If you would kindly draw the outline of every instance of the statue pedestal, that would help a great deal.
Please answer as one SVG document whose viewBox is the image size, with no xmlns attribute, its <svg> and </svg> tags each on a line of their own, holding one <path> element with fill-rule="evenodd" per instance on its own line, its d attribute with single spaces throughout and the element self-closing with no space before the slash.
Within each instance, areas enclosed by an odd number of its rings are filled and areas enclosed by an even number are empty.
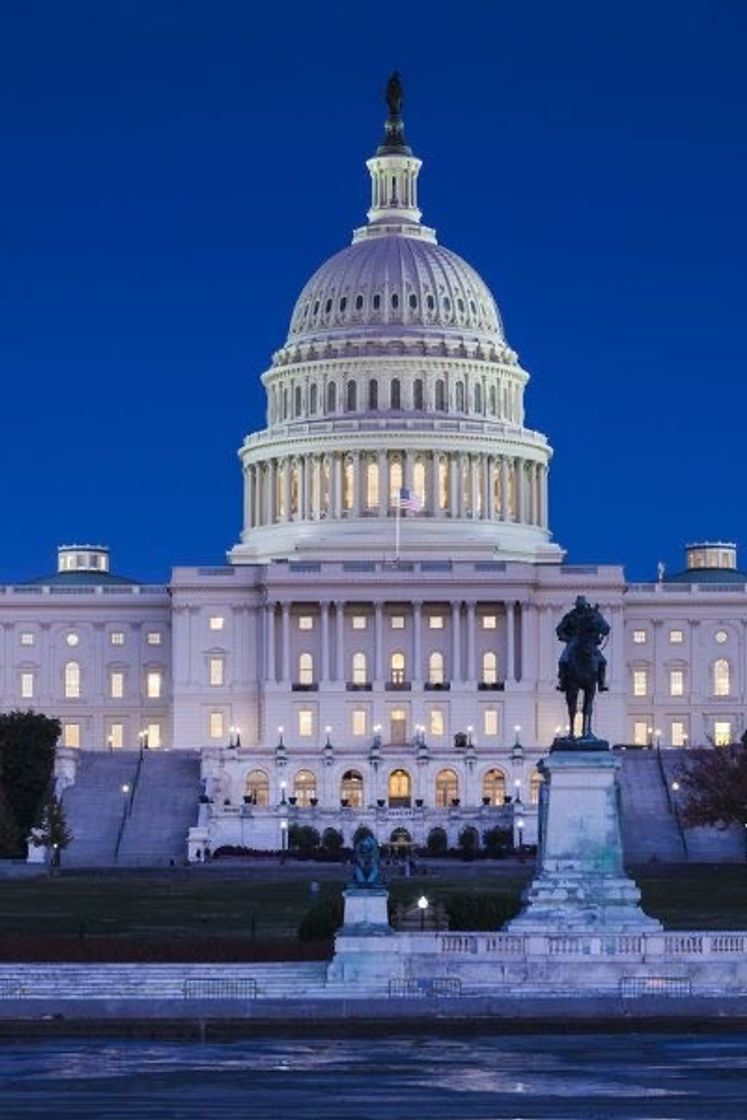
<svg viewBox="0 0 747 1120">
<path fill-rule="evenodd" d="M 523 912 L 507 927 L 510 932 L 546 932 L 551 929 L 563 932 L 656 932 L 662 928 L 660 923 L 644 914 L 640 907 L 640 890 L 625 873 L 623 866 L 617 775 L 620 763 L 602 740 L 556 740 L 549 757 L 539 765 L 547 781 L 540 817 L 539 872 L 525 892 Z"/>
<path fill-rule="evenodd" d="M 387 935 L 392 933 L 388 917 L 388 890 L 384 887 L 349 887 L 343 892 L 344 904 L 344 923 L 340 933 L 345 936 Z"/>
<path fill-rule="evenodd" d="M 380 887 L 349 887 L 343 892 L 344 904 L 344 925 L 336 933 L 334 955 L 327 972 L 327 983 L 332 988 L 336 985 L 354 985 L 360 990 L 370 988 L 379 992 L 385 990 L 390 980 L 402 976 L 402 956 L 397 953 L 395 936 L 388 920 L 388 889 Z"/>
</svg>

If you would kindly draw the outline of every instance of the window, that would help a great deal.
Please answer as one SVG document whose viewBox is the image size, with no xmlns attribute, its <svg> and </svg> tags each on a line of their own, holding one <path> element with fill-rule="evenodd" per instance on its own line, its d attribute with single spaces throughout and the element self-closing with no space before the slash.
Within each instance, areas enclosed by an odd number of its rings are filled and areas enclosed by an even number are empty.
<svg viewBox="0 0 747 1120">
<path fill-rule="evenodd" d="M 403 615 L 392 615 L 390 618 L 390 626 L 392 630 L 405 630 L 405 619 Z"/>
<path fill-rule="evenodd" d="M 482 657 L 482 683 L 491 685 L 498 683 L 497 668 L 497 654 L 493 651 L 486 651 Z"/>
<path fill-rule="evenodd" d="M 352 629 L 357 630 L 365 630 L 367 626 L 367 615 L 352 615 Z"/>
<path fill-rule="evenodd" d="M 224 738 L 225 731 L 224 716 L 223 712 L 219 711 L 210 711 L 210 738 L 220 740 Z"/>
<path fill-rule="evenodd" d="M 65 663 L 64 672 L 64 694 L 66 698 L 75 699 L 80 698 L 80 668 L 79 663 L 73 661 Z"/>
<path fill-rule="evenodd" d="M 373 379 L 369 381 L 368 390 L 368 409 L 373 411 L 378 409 L 378 384 L 377 380 Z"/>
<path fill-rule="evenodd" d="M 486 708 L 483 712 L 483 733 L 487 736 L 495 737 L 499 734 L 498 710 L 494 708 Z"/>
<path fill-rule="evenodd" d="M 401 684 L 405 682 L 405 658 L 403 652 L 395 651 L 390 656 L 390 681 L 395 684 Z"/>
<path fill-rule="evenodd" d="M 121 749 L 124 744 L 123 723 L 116 722 L 109 725 L 108 745 L 112 748 L 117 749 Z"/>
<path fill-rule="evenodd" d="M 714 731 L 713 740 L 715 746 L 727 746 L 731 744 L 732 740 L 731 721 L 715 721 L 714 726 Z"/>
<path fill-rule="evenodd" d="M 648 675 L 646 669 L 635 669 L 632 674 L 633 680 L 633 695 L 637 697 L 646 696 L 648 691 Z"/>
<path fill-rule="evenodd" d="M 452 801 L 457 801 L 459 788 L 457 775 L 452 769 L 445 769 L 438 772 L 435 781 L 435 804 L 437 808 L 448 808 L 452 803 Z"/>
<path fill-rule="evenodd" d="M 223 657 L 209 657 L 208 667 L 209 683 L 213 687 L 223 686 L 224 682 L 224 667 L 225 663 Z"/>
<path fill-rule="evenodd" d="M 671 745 L 674 747 L 682 747 L 686 745 L 687 737 L 685 730 L 685 724 L 681 721 L 673 721 L 671 724 Z"/>
<path fill-rule="evenodd" d="M 481 615 L 481 627 L 485 630 L 496 630 L 497 626 L 497 619 L 496 615 L 493 614 L 489 615 Z"/>
<path fill-rule="evenodd" d="M 504 804 L 506 793 L 506 781 L 504 773 L 500 769 L 494 768 L 487 771 L 483 779 L 482 790 L 482 796 L 484 801 L 491 805 L 500 806 Z"/>
<path fill-rule="evenodd" d="M 66 642 L 70 647 L 74 647 L 78 645 L 80 640 L 79 636 L 76 632 L 71 632 L 66 635 Z"/>
<path fill-rule="evenodd" d="M 122 699 L 124 695 L 124 672 L 118 670 L 110 671 L 110 686 L 109 693 L 111 698 L 116 699 Z"/>
<path fill-rule="evenodd" d="M 674 629 L 669 632 L 669 640 L 671 644 L 682 644 L 684 640 L 684 635 L 682 630 L 678 629 Z"/>
<path fill-rule="evenodd" d="M 424 406 L 424 402 L 423 381 L 420 379 L 416 379 L 413 384 L 413 408 L 416 410 L 423 410 Z"/>
<path fill-rule="evenodd" d="M 444 627 L 444 617 L 441 615 L 430 615 L 428 618 L 428 627 L 433 630 L 442 630 Z"/>
<path fill-rule="evenodd" d="M 366 654 L 362 652 L 355 652 L 352 658 L 352 684 L 361 685 L 368 683 L 367 668 L 367 661 Z"/>
<path fill-rule="evenodd" d="M 317 386 L 314 382 L 310 387 L 309 396 L 309 411 L 312 415 L 316 414 L 318 405 L 318 391 Z"/>
<path fill-rule="evenodd" d="M 314 683 L 314 666 L 312 653 L 307 652 L 303 652 L 299 655 L 298 664 L 298 682 L 303 685 L 310 685 Z"/>
<path fill-rule="evenodd" d="M 161 698 L 162 692 L 162 674 L 160 670 L 151 670 L 147 672 L 146 682 L 147 686 L 147 696 L 151 699 L 156 699 Z"/>
<path fill-rule="evenodd" d="M 367 710 L 362 708 L 352 710 L 352 734 L 357 737 L 361 737 L 367 735 L 368 723 L 368 714 Z"/>
<path fill-rule="evenodd" d="M 335 383 L 329 383 L 327 387 L 327 410 L 330 414 L 336 412 L 336 387 Z"/>
<path fill-rule="evenodd" d="M 20 694 L 22 699 L 32 699 L 34 695 L 34 673 L 30 671 L 25 671 L 20 673 Z"/>
<path fill-rule="evenodd" d="M 646 746 L 649 741 L 649 725 L 647 721 L 635 721 L 633 728 L 633 741 L 635 746 Z"/>
<path fill-rule="evenodd" d="M 357 405 L 357 386 L 356 382 L 351 380 L 347 383 L 346 392 L 346 411 L 351 412 L 356 411 Z"/>
<path fill-rule="evenodd" d="M 298 712 L 298 736 L 304 738 L 313 736 L 313 711 L 309 709 L 300 709 Z"/>
<path fill-rule="evenodd" d="M 730 663 L 725 659 L 722 658 L 715 661 L 713 668 L 713 695 L 719 697 L 730 696 Z"/>
<path fill-rule="evenodd" d="M 150 748 L 160 748 L 162 743 L 161 734 L 161 725 L 157 722 L 151 722 L 146 725 L 146 730 L 148 738 L 148 744 Z"/>
<path fill-rule="evenodd" d="M 443 380 L 437 380 L 435 388 L 435 409 L 438 411 L 446 411 L 446 401 L 445 384 Z"/>
<path fill-rule="evenodd" d="M 124 644 L 124 633 L 120 631 L 113 631 L 110 635 L 110 641 L 112 645 L 117 645 L 119 646 Z"/>
<path fill-rule="evenodd" d="M 721 629 L 716 632 L 715 636 L 715 640 L 718 644 L 722 644 L 726 643 L 728 639 L 728 635 L 726 631 Z"/>
<path fill-rule="evenodd" d="M 148 645 L 157 646 L 162 644 L 162 636 L 160 632 L 156 631 L 148 631 L 146 639 Z"/>
<path fill-rule="evenodd" d="M 379 503 L 379 472 L 378 463 L 374 461 L 369 461 L 366 468 L 366 505 L 369 510 L 378 509 Z"/>
<path fill-rule="evenodd" d="M 684 672 L 680 669 L 671 669 L 669 675 L 669 694 L 673 697 L 681 697 L 684 693 Z"/>
<path fill-rule="evenodd" d="M 429 713 L 429 734 L 435 737 L 442 737 L 445 733 L 445 722 L 443 709 L 438 708 L 432 708 Z"/>
<path fill-rule="evenodd" d="M 388 788 L 389 802 L 390 807 L 410 807 L 411 787 L 411 779 L 409 774 L 404 769 L 396 769 L 389 774 Z"/>
<path fill-rule="evenodd" d="M 540 796 L 540 792 L 544 779 L 543 775 L 539 771 L 535 769 L 531 775 L 530 780 L 529 794 L 530 796 L 530 804 L 535 805 L 539 805 Z"/>
<path fill-rule="evenodd" d="M 224 616 L 215 615 L 210 617 L 209 622 L 209 628 L 213 631 L 221 631 L 224 627 Z"/>
<path fill-rule="evenodd" d="M 296 802 L 299 807 L 310 807 L 312 800 L 316 801 L 317 795 L 315 774 L 308 770 L 301 770 L 296 773 L 294 781 L 293 792 L 296 798 Z"/>
<path fill-rule="evenodd" d="M 457 382 L 455 393 L 455 407 L 458 412 L 464 412 L 465 408 L 465 397 L 464 384 L 461 382 Z"/>
<path fill-rule="evenodd" d="M 363 805 L 363 782 L 362 775 L 357 770 L 348 770 L 343 774 L 341 783 L 340 792 L 341 799 L 349 806 L 353 808 L 361 808 Z"/>
<path fill-rule="evenodd" d="M 298 629 L 302 631 L 309 631 L 313 630 L 314 624 L 314 618 L 310 615 L 303 615 L 298 617 Z"/>
<path fill-rule="evenodd" d="M 442 653 L 438 651 L 434 651 L 429 655 L 428 666 L 428 680 L 430 684 L 437 684 L 439 685 L 444 683 L 444 658 Z"/>
<path fill-rule="evenodd" d="M 63 746 L 71 748 L 80 748 L 80 725 L 77 723 L 65 723 L 63 726 Z"/>
<path fill-rule="evenodd" d="M 407 737 L 407 712 L 403 709 L 393 709 L 390 713 L 390 743 L 394 745 L 402 745 L 406 743 Z"/>
<path fill-rule="evenodd" d="M 261 770 L 252 770 L 247 775 L 245 785 L 245 793 L 244 797 L 248 804 L 252 804 L 261 807 L 267 807 L 269 804 L 269 780 L 267 774 Z"/>
<path fill-rule="evenodd" d="M 399 378 L 396 378 L 391 381 L 390 388 L 390 408 L 393 410 L 399 410 L 401 407 L 401 386 Z"/>
<path fill-rule="evenodd" d="M 26 646 L 34 646 L 34 634 L 31 632 L 22 632 L 20 636 L 20 641 L 21 645 Z"/>
<path fill-rule="evenodd" d="M 643 629 L 634 629 L 632 637 L 634 644 L 645 644 L 647 639 L 646 631 Z"/>
<path fill-rule="evenodd" d="M 344 463 L 343 474 L 343 489 L 342 500 L 343 509 L 347 511 L 352 510 L 353 506 L 354 484 L 354 466 L 352 458 L 347 458 Z"/>
</svg>

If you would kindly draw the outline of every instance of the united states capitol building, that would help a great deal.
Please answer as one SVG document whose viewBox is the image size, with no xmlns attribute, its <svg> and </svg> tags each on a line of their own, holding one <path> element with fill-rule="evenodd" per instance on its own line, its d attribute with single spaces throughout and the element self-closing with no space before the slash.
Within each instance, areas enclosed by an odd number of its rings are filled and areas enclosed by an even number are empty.
<svg viewBox="0 0 747 1120">
<path fill-rule="evenodd" d="M 424 841 L 433 827 L 444 828 L 452 844 L 465 827 L 485 828 L 501 820 L 506 798 L 522 807 L 530 839 L 540 779 L 535 765 L 568 717 L 556 683 L 559 620 L 580 593 L 598 605 L 612 627 L 606 655 L 610 690 L 597 702 L 596 733 L 615 744 L 676 746 L 724 744 L 745 731 L 747 584 L 731 542 L 688 545 L 684 570 L 645 584 L 627 584 L 622 566 L 569 565 L 552 535 L 547 483 L 553 449 L 524 413 L 528 373 L 509 344 L 497 304 L 474 268 L 441 244 L 421 218 L 417 191 L 421 162 L 408 146 L 398 106 L 391 103 L 383 140 L 370 160 L 371 202 L 366 224 L 312 275 L 293 307 L 287 338 L 261 375 L 267 402 L 265 429 L 247 435 L 239 451 L 244 483 L 243 527 L 223 566 L 174 568 L 168 585 L 151 586 L 118 575 L 106 547 L 73 544 L 59 548 L 56 573 L 0 589 L 3 709 L 31 707 L 61 719 L 61 766 L 72 783 L 90 751 L 112 766 L 147 745 L 148 754 L 189 751 L 200 776 L 190 844 L 282 848 L 290 821 L 342 829 L 347 841 L 361 822 L 374 827 L 380 839 Z"/>
</svg>

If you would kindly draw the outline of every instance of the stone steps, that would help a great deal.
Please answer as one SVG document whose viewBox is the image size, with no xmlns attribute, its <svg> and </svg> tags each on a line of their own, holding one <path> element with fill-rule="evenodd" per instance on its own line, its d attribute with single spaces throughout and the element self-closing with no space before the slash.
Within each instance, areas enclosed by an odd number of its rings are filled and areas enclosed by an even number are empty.
<svg viewBox="0 0 747 1120">
<path fill-rule="evenodd" d="M 686 856 L 677 820 L 670 806 L 656 753 L 652 751 L 627 751 L 622 756 L 619 785 L 624 859 L 629 864 L 644 863 L 654 860 L 664 862 L 683 862 Z"/>
<path fill-rule="evenodd" d="M 121 823 L 126 798 L 121 787 L 126 784 L 131 787 L 136 773 L 138 752 L 123 751 L 114 753 L 82 752 L 78 760 L 75 784 L 64 790 L 63 803 L 68 825 L 74 838 L 63 854 L 63 864 L 67 867 L 113 865 L 117 838 Z"/>
<path fill-rule="evenodd" d="M 153 751 L 146 752 L 133 802 L 132 813 L 128 818 L 118 853 L 117 863 L 121 866 L 149 866 L 168 865 L 170 861 L 180 864 L 186 862 L 188 830 L 197 823 L 200 788 L 200 752 L 175 750 L 159 754 Z"/>
</svg>

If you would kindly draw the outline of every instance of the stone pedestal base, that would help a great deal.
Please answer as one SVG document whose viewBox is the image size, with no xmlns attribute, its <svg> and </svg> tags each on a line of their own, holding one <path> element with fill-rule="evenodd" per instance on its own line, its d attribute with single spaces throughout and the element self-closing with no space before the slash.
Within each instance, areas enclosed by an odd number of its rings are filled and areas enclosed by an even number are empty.
<svg viewBox="0 0 747 1120">
<path fill-rule="evenodd" d="M 388 890 L 384 887 L 361 888 L 351 887 L 343 891 L 344 905 L 344 923 L 340 933 L 344 935 L 356 936 L 375 935 L 373 936 L 388 935 L 392 933 L 388 917 Z"/>
<path fill-rule="evenodd" d="M 523 912 L 507 927 L 512 933 L 546 932 L 551 929 L 560 932 L 655 932 L 661 929 L 660 923 L 644 914 L 640 907 L 640 892 L 635 883 L 626 876 L 623 868 L 617 785 L 618 759 L 600 742 L 601 749 L 567 749 L 564 741 L 555 743 L 549 758 L 540 764 L 548 783 L 542 816 L 538 874 L 525 892 Z"/>
</svg>

